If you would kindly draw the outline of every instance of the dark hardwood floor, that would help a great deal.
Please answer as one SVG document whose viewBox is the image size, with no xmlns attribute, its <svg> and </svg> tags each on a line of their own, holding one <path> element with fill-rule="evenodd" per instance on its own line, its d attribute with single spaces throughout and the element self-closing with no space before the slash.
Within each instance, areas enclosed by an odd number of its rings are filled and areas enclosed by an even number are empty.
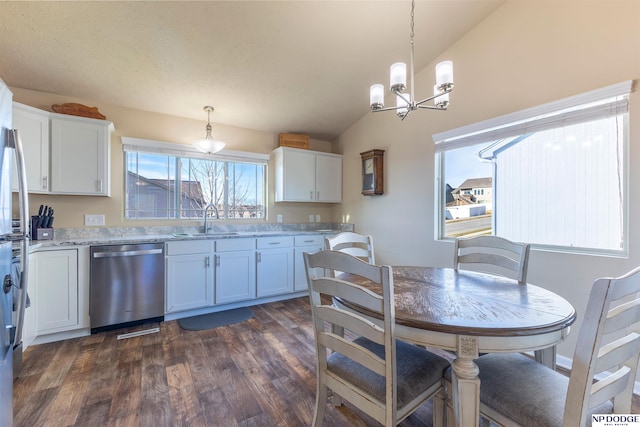
<svg viewBox="0 0 640 427">
<path fill-rule="evenodd" d="M 184 331 L 175 320 L 159 324 L 161 332 L 117 341 L 117 335 L 159 325 L 154 324 L 102 333 L 77 339 L 29 347 L 25 353 L 21 376 L 14 382 L 14 426 L 257 426 L 307 426 L 311 424 L 315 399 L 315 355 L 308 298 L 291 300 L 252 307 L 255 316 L 245 322 L 203 331 Z M 327 411 L 325 426 L 360 426 L 377 425 L 370 418 L 348 406 L 337 408 L 330 406 Z M 429 403 L 403 422 L 402 426 L 431 426 L 431 410 Z"/>
<path fill-rule="evenodd" d="M 117 341 L 117 335 L 159 325 L 154 324 L 102 333 L 82 338 L 30 347 L 25 351 L 22 374 L 14 383 L 14 426 L 224 426 L 289 426 L 294 427 L 309 426 L 312 420 L 315 396 L 315 355 L 309 307 L 307 297 L 252 307 L 255 316 L 245 322 L 203 331 L 185 331 L 174 321 L 160 323 L 161 332 Z M 328 406 L 324 426 L 376 426 L 376 422 L 348 404 L 339 408 Z M 431 426 L 431 406 L 427 403 L 402 423 L 404 427 Z M 638 413 L 638 402 L 634 400 L 634 413 Z"/>
</svg>

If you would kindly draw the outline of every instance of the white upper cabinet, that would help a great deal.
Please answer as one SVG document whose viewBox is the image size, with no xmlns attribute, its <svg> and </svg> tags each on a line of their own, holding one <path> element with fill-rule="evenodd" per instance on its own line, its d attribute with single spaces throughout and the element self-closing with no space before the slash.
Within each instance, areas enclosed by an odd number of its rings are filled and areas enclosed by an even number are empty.
<svg viewBox="0 0 640 427">
<path fill-rule="evenodd" d="M 23 146 L 23 151 L 25 157 L 28 193 L 45 193 L 49 192 L 49 113 L 20 103 L 13 102 L 13 128 L 18 129 Z M 18 191 L 18 182 L 14 158 L 14 162 L 12 182 L 12 191 Z"/>
<path fill-rule="evenodd" d="M 110 146 L 111 134 L 114 129 L 113 123 L 109 121 L 52 113 L 15 102 L 13 102 L 13 128 L 18 129 L 22 140 L 25 157 L 28 193 L 37 193 L 110 196 Z M 18 184 L 15 166 L 13 169 L 12 190 L 17 192 Z"/>
<path fill-rule="evenodd" d="M 107 121 L 51 113 L 51 192 L 59 194 L 76 194 L 110 196 L 110 141 L 113 124 Z"/>
<path fill-rule="evenodd" d="M 274 150 L 275 166 L 275 185 L 276 191 L 275 202 L 289 201 L 298 202 L 317 202 L 340 203 L 342 199 L 342 155 L 290 148 L 281 147 Z"/>
</svg>

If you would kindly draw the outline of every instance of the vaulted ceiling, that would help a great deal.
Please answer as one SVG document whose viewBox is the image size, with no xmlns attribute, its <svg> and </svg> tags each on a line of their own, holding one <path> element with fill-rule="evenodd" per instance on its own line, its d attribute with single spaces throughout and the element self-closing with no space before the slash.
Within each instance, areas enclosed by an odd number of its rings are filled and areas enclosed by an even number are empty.
<svg viewBox="0 0 640 427">
<path fill-rule="evenodd" d="M 0 78 L 11 86 L 206 121 L 205 105 L 214 105 L 212 122 L 271 132 L 301 132 L 318 139 L 331 140 L 369 111 L 368 89 L 372 83 L 388 83 L 388 67 L 394 62 L 409 62 L 410 1 L 226 1 L 40 2 L 6 1 L 0 3 Z M 415 9 L 416 70 L 422 69 L 497 8 L 503 0 L 418 0 Z"/>
</svg>

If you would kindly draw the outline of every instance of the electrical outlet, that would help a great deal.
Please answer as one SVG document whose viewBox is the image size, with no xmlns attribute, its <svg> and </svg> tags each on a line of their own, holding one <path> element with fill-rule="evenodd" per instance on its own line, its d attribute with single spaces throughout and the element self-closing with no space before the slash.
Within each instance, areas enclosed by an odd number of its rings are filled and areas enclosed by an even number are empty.
<svg viewBox="0 0 640 427">
<path fill-rule="evenodd" d="M 277 217 L 277 223 L 282 223 L 283 221 L 283 216 L 282 214 L 278 214 Z"/>
<path fill-rule="evenodd" d="M 105 215 L 103 214 L 85 214 L 85 226 L 104 226 L 105 224 Z"/>
<path fill-rule="evenodd" d="M 312 223 L 314 222 L 314 216 L 315 215 L 311 214 L 309 216 L 309 222 Z"/>
<path fill-rule="evenodd" d="M 318 214 L 316 214 L 315 217 L 315 222 L 317 223 L 321 222 L 321 216 Z"/>
</svg>

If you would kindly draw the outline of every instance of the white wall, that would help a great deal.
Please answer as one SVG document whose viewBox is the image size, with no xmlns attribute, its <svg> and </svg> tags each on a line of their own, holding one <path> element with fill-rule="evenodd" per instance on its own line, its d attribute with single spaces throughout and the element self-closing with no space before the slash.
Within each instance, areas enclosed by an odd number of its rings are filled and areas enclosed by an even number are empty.
<svg viewBox="0 0 640 427">
<path fill-rule="evenodd" d="M 451 266 L 453 246 L 450 242 L 436 242 L 434 237 L 434 148 L 431 138 L 433 134 L 627 80 L 640 78 L 640 2 L 620 1 L 573 2 L 525 1 L 506 2 L 482 23 L 445 52 L 417 76 L 416 97 L 427 96 L 432 90 L 435 63 L 448 58 L 454 62 L 455 89 L 451 96 L 451 106 L 448 112 L 416 111 L 402 123 L 390 112 L 367 114 L 336 140 L 338 151 L 344 154 L 345 169 L 344 202 L 334 219 L 346 219 L 356 224 L 357 231 L 374 235 L 377 262 L 388 264 Z M 558 348 L 561 355 L 572 357 L 578 330 L 593 279 L 602 276 L 619 275 L 640 264 L 640 224 L 633 219 L 640 217 L 640 169 L 633 166 L 640 164 L 640 96 L 635 90 L 630 97 L 631 110 L 630 145 L 629 258 L 621 258 L 532 251 L 530 261 L 529 280 L 562 295 L 574 304 L 580 317 L 567 341 Z M 360 196 L 360 152 L 374 148 L 385 149 L 385 195 L 377 197 Z M 369 86 L 374 82 L 362 81 L 363 103 Z M 382 80 L 385 67 L 391 64 L 380 64 Z M 416 46 L 416 55 L 420 56 L 421 46 Z"/>
</svg>

